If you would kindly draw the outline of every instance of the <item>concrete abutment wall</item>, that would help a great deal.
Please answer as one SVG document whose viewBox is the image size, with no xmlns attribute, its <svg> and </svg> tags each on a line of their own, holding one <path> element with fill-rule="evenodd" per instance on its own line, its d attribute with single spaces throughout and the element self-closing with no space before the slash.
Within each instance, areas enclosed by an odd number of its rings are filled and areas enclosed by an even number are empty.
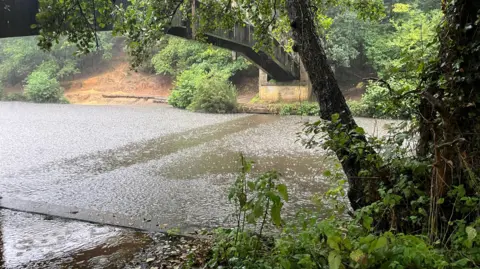
<svg viewBox="0 0 480 269">
<path fill-rule="evenodd" d="M 312 87 L 305 68 L 301 64 L 300 69 L 300 80 L 297 80 L 289 82 L 277 82 L 269 79 L 267 73 L 260 69 L 259 72 L 259 95 L 260 99 L 269 102 L 298 102 L 312 100 Z"/>
</svg>

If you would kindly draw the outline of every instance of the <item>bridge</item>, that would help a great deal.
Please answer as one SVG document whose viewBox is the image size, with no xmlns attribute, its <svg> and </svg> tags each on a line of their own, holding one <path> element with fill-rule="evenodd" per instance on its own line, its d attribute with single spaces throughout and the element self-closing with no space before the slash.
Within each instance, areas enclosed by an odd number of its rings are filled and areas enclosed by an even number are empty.
<svg viewBox="0 0 480 269">
<path fill-rule="evenodd" d="M 231 30 L 223 30 L 219 29 L 205 34 L 207 42 L 219 47 L 238 52 L 255 64 L 270 77 L 278 81 L 292 81 L 300 79 L 300 67 L 298 61 L 291 54 L 287 53 L 279 43 L 275 41 L 273 52 L 269 54 L 261 50 L 256 52 L 253 48 L 257 42 L 253 36 L 254 28 L 250 25 L 244 26 L 236 24 Z M 36 35 L 38 34 L 38 28 L 32 29 L 31 25 L 36 23 L 35 16 L 38 10 L 39 5 L 38 0 L 2 0 L 0 3 L 0 38 Z M 174 16 L 171 27 L 166 30 L 167 34 L 176 36 L 188 39 L 192 39 L 190 24 L 182 19 L 181 13 L 177 12 Z"/>
</svg>

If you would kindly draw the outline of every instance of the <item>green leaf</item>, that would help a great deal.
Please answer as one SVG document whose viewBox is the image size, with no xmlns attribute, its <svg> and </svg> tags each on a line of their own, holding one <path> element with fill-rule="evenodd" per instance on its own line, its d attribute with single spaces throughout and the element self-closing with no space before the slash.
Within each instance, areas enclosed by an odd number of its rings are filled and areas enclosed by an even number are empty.
<svg viewBox="0 0 480 269">
<path fill-rule="evenodd" d="M 422 62 L 420 62 L 417 68 L 417 72 L 421 73 L 420 72 L 424 69 L 424 63 Z"/>
<path fill-rule="evenodd" d="M 329 253 L 328 260 L 329 268 L 332 269 L 339 269 L 340 267 L 341 262 L 341 258 L 340 254 L 336 251 L 332 251 Z"/>
<path fill-rule="evenodd" d="M 288 197 L 287 186 L 284 184 L 279 184 L 278 186 L 277 184 L 277 189 L 280 195 L 283 199 L 283 200 L 288 201 Z"/>
<path fill-rule="evenodd" d="M 357 249 L 357 250 L 351 252 L 350 254 L 350 258 L 354 261 L 358 263 L 359 263 L 361 259 L 364 255 L 364 253 L 360 250 Z"/>
<path fill-rule="evenodd" d="M 473 241 L 477 235 L 477 232 L 475 228 L 471 226 L 467 226 L 465 230 L 467 234 L 467 236 L 469 241 Z"/>
<path fill-rule="evenodd" d="M 253 212 L 249 214 L 246 217 L 247 222 L 251 224 L 255 224 L 256 223 L 256 219 L 254 214 Z"/>
<path fill-rule="evenodd" d="M 374 249 L 378 249 L 382 248 L 386 246 L 388 242 L 387 238 L 383 236 L 382 236 L 378 238 L 376 242 L 375 247 Z"/>
<path fill-rule="evenodd" d="M 243 207 L 246 203 L 247 198 L 245 193 L 241 193 L 238 195 L 239 203 L 240 207 Z"/>
<path fill-rule="evenodd" d="M 272 204 L 276 204 L 280 203 L 280 198 L 277 194 L 272 191 L 267 191 L 266 196 L 267 194 L 267 197 L 274 203 Z"/>
<path fill-rule="evenodd" d="M 255 188 L 255 183 L 251 181 L 248 181 L 247 184 L 250 190 L 253 191 Z"/>
<path fill-rule="evenodd" d="M 272 206 L 271 213 L 271 218 L 273 222 L 276 226 L 280 226 L 281 224 L 281 209 L 283 204 L 281 203 L 279 204 L 275 204 Z"/>
<path fill-rule="evenodd" d="M 437 200 L 437 204 L 440 205 L 444 203 L 444 198 L 440 198 Z"/>
<path fill-rule="evenodd" d="M 340 250 L 340 248 L 338 244 L 338 240 L 339 242 L 340 238 L 334 236 L 330 236 L 329 238 L 328 236 L 327 242 L 328 246 L 333 249 L 336 250 Z"/>
<path fill-rule="evenodd" d="M 371 227 L 372 222 L 373 224 L 373 218 L 369 216 L 365 215 L 363 216 L 362 217 L 362 223 L 363 227 L 369 230 Z"/>
<path fill-rule="evenodd" d="M 468 258 L 464 258 L 459 260 L 451 264 L 451 265 L 459 268 L 463 268 L 468 264 L 470 260 Z"/>
<path fill-rule="evenodd" d="M 303 254 L 301 258 L 298 263 L 303 268 L 314 268 L 315 264 L 312 260 L 310 255 L 308 254 Z"/>
<path fill-rule="evenodd" d="M 361 134 L 359 135 L 364 135 L 365 133 L 364 129 L 361 127 L 357 126 L 355 129 L 356 133 Z"/>
<path fill-rule="evenodd" d="M 337 113 L 336 113 L 332 115 L 331 118 L 332 120 L 331 121 L 335 123 L 336 122 L 337 122 L 339 118 L 339 114 Z"/>
<path fill-rule="evenodd" d="M 258 203 L 257 203 L 254 208 L 254 214 L 256 218 L 260 217 L 262 216 L 264 212 L 264 208 L 262 204 Z"/>
</svg>

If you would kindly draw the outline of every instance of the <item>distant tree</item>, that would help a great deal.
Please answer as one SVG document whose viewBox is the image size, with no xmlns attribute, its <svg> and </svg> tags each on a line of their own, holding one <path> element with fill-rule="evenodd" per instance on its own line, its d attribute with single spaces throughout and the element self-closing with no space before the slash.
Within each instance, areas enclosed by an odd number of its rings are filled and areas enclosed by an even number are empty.
<svg viewBox="0 0 480 269">
<path fill-rule="evenodd" d="M 249 62 L 245 58 L 241 57 L 237 59 L 233 59 L 230 51 L 212 46 L 207 44 L 179 38 L 175 37 L 165 37 L 160 46 L 160 50 L 152 57 L 151 62 L 156 72 L 160 74 L 170 75 L 175 77 L 185 70 L 190 69 L 194 67 L 202 69 L 207 72 L 223 73 L 226 78 L 231 77 L 237 71 L 245 69 L 249 66 Z"/>
<path fill-rule="evenodd" d="M 96 63 L 101 63 L 101 59 L 108 59 L 112 57 L 113 38 L 111 33 L 106 32 L 98 34 L 101 46 L 97 51 L 96 47 L 92 52 L 96 55 L 88 56 L 79 55 L 77 52 L 76 44 L 68 41 L 64 38 L 59 39 L 59 43 L 52 46 L 49 52 L 41 51 L 37 44 L 37 37 L 28 37 L 0 39 L 0 83 L 7 85 L 14 85 L 21 82 L 39 66 L 45 62 L 54 62 L 56 66 L 55 75 L 57 79 L 64 79 L 79 72 L 87 66 L 86 62 L 94 57 Z"/>
</svg>

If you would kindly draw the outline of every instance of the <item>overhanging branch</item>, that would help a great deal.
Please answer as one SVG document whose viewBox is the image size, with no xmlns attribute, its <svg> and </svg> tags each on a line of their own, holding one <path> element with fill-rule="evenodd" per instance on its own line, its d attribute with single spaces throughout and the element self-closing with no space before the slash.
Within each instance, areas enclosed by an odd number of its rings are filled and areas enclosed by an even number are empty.
<svg viewBox="0 0 480 269">
<path fill-rule="evenodd" d="M 445 105 L 441 100 L 434 97 L 431 93 L 427 91 L 423 91 L 421 94 L 423 98 L 424 98 L 433 106 L 436 111 L 438 111 L 444 120 L 449 118 L 449 114 L 447 109 Z"/>
</svg>

